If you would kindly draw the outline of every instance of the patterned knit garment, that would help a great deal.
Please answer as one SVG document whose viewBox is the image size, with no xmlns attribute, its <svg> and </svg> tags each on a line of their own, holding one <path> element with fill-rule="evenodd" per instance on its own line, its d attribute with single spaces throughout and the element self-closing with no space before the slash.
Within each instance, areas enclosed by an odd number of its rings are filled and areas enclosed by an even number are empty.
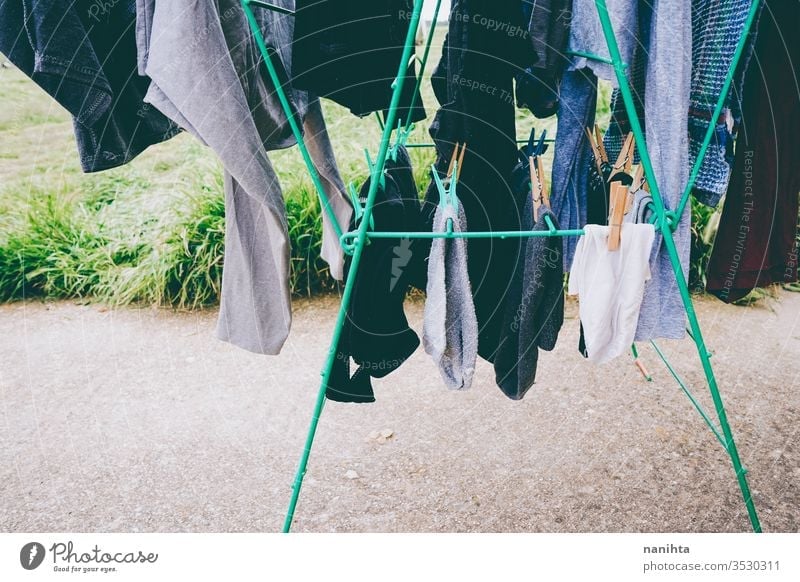
<svg viewBox="0 0 800 582">
<path fill-rule="evenodd" d="M 713 113 L 745 24 L 752 0 L 692 0 L 692 74 L 689 113 L 689 164 L 693 166 L 710 123 L 714 123 L 715 129 L 692 192 L 698 200 L 710 206 L 716 206 L 728 186 L 733 158 L 733 136 L 725 121 L 729 117 L 730 93 L 726 98 L 727 102 L 720 118 L 712 121 Z"/>
</svg>

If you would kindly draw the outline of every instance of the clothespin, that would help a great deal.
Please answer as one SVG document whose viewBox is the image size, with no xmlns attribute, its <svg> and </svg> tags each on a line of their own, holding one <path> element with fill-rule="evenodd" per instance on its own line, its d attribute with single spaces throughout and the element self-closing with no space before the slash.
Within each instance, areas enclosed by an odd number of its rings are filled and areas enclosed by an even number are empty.
<svg viewBox="0 0 800 582">
<path fill-rule="evenodd" d="M 402 120 L 398 120 L 398 125 L 396 131 L 396 138 L 395 143 L 391 145 L 388 154 L 391 159 L 395 162 L 397 161 L 397 155 L 400 147 L 405 146 L 408 138 L 415 126 L 413 122 L 406 127 L 403 127 Z"/>
<path fill-rule="evenodd" d="M 535 157 L 539 157 L 544 154 L 547 149 L 547 145 L 545 144 L 545 140 L 547 135 L 547 131 L 545 128 L 540 135 L 539 140 L 534 149 L 533 153 Z"/>
<path fill-rule="evenodd" d="M 457 172 L 456 179 L 460 178 L 460 173 L 463 163 L 466 147 L 466 143 L 460 144 L 460 142 L 456 142 L 455 147 L 452 153 L 446 176 L 446 178 L 449 182 L 457 163 Z M 460 145 L 461 148 L 459 152 Z"/>
<path fill-rule="evenodd" d="M 528 160 L 529 164 L 529 169 L 531 184 L 531 193 L 533 204 L 533 218 L 535 224 L 538 220 L 539 209 L 542 203 L 542 186 L 539 180 L 537 165 L 533 156 L 529 156 Z"/>
<path fill-rule="evenodd" d="M 451 206 L 456 213 L 458 210 L 459 204 L 456 192 L 457 184 L 463 164 L 467 144 L 456 143 L 455 147 L 452 153 L 446 176 L 443 181 L 434 165 L 431 166 L 432 170 L 432 174 L 439 193 L 439 207 Z"/>
<path fill-rule="evenodd" d="M 535 157 L 544 154 L 547 149 L 547 145 L 545 142 L 547 130 L 543 130 L 539 137 L 538 143 L 536 142 L 535 133 L 536 129 L 532 127 L 527 144 L 521 148 L 521 152 L 524 158 L 526 159 L 531 156 Z"/>
<path fill-rule="evenodd" d="M 608 163 L 608 156 L 603 142 L 603 138 L 599 127 L 596 123 L 594 126 L 594 130 L 597 146 L 600 153 L 601 161 L 603 163 Z"/>
<path fill-rule="evenodd" d="M 540 208 L 544 206 L 549 209 L 550 205 L 549 199 L 549 195 L 544 174 L 542 158 L 530 156 L 528 159 L 529 165 L 531 184 L 531 193 L 533 204 L 533 214 L 534 222 L 538 221 Z"/>
<path fill-rule="evenodd" d="M 537 168 L 537 172 L 541 189 L 541 201 L 549 210 L 550 206 L 549 193 L 541 156 L 536 156 Z"/>
<path fill-rule="evenodd" d="M 364 208 L 363 204 L 367 201 L 362 201 L 357 192 L 353 183 L 352 182 L 348 184 L 348 191 L 353 208 L 355 225 L 358 226 L 364 214 Z M 369 225 L 371 230 L 374 230 L 374 216 L 371 215 Z"/>
<path fill-rule="evenodd" d="M 630 173 L 632 166 L 634 142 L 634 138 L 632 133 L 628 133 L 621 149 L 618 157 L 612 168 L 609 178 L 609 182 L 616 180 L 621 180 L 630 186 Z"/>
<path fill-rule="evenodd" d="M 370 156 L 369 152 L 367 148 L 364 149 L 367 164 L 368 166 L 370 177 L 372 177 L 375 169 L 376 164 L 372 160 Z M 381 188 L 385 188 L 385 177 L 383 171 L 381 171 L 379 179 L 379 184 Z"/>
<path fill-rule="evenodd" d="M 443 181 L 436 169 L 435 164 L 431 166 L 433 178 L 439 192 L 439 206 L 443 208 L 449 206 L 457 211 L 458 207 L 458 201 L 456 193 L 456 186 L 458 178 L 459 168 L 459 162 L 453 159 L 453 165 L 452 169 L 456 174 L 455 179 L 447 180 L 447 184 Z"/>
<path fill-rule="evenodd" d="M 602 166 L 601 152 L 597 142 L 596 142 L 591 130 L 587 127 L 585 129 L 589 144 L 592 150 L 595 163 L 598 172 L 602 177 L 602 171 L 601 164 Z"/>
<path fill-rule="evenodd" d="M 608 251 L 616 251 L 620 248 L 621 230 L 627 202 L 628 187 L 620 181 L 613 181 L 610 185 L 610 207 L 609 224 L 610 228 L 608 240 Z"/>
<path fill-rule="evenodd" d="M 637 168 L 633 175 L 633 180 L 631 186 L 631 192 L 636 192 L 644 188 L 646 184 L 646 180 L 644 174 L 642 165 L 640 163 Z"/>
</svg>

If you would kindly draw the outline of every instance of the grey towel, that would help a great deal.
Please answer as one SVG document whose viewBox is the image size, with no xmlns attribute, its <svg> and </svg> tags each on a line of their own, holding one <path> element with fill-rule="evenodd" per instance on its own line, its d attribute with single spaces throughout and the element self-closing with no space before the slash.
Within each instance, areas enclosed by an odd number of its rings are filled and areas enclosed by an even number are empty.
<svg viewBox="0 0 800 582">
<path fill-rule="evenodd" d="M 508 292 L 500 344 L 494 363 L 496 383 L 509 398 L 516 400 L 522 399 L 534 382 L 537 368 L 539 348 L 549 351 L 554 349 L 564 316 L 563 237 L 530 237 L 525 242 Z M 546 232 L 549 228 L 544 217 L 549 217 L 557 229 L 559 223 L 551 211 L 541 207 L 537 221 L 534 226 L 532 215 L 532 202 L 529 197 L 523 218 L 523 228 Z"/>
<path fill-rule="evenodd" d="M 426 352 L 433 357 L 448 388 L 460 390 L 468 389 L 471 384 L 476 364 L 478 343 L 478 326 L 467 267 L 467 245 L 465 239 L 457 238 L 452 239 L 438 238 L 433 240 L 428 262 L 427 297 L 424 310 L 423 343 Z M 454 233 L 466 230 L 466 219 L 464 211 L 459 202 L 458 212 L 451 206 L 438 206 L 434 217 L 433 232 L 445 232 L 448 219 L 452 220 Z"/>
</svg>

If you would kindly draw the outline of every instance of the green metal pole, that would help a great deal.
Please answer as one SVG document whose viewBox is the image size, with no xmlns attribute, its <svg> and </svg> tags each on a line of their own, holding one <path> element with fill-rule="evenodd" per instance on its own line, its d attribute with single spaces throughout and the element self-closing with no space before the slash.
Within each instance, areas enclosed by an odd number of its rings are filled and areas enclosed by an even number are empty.
<svg viewBox="0 0 800 582">
<path fill-rule="evenodd" d="M 370 232 L 367 237 L 371 239 L 388 238 L 436 239 L 441 238 L 454 239 L 459 238 L 463 239 L 482 238 L 519 238 L 582 236 L 586 232 L 582 229 L 575 229 L 571 230 L 535 231 L 490 231 L 460 232 L 414 232 L 390 231 Z M 342 240 L 346 243 L 351 239 L 357 237 L 357 232 L 344 233 Z"/>
<path fill-rule="evenodd" d="M 328 201 L 317 170 L 304 143 L 303 135 L 274 66 L 259 26 L 252 11 L 251 4 L 262 8 L 276 11 L 288 15 L 293 15 L 291 11 L 256 0 L 242 0 L 243 8 L 260 51 L 264 59 L 268 72 L 285 113 L 314 185 L 317 191 L 319 199 L 331 222 L 338 237 L 342 237 L 343 231 L 333 210 Z"/>
<path fill-rule="evenodd" d="M 751 28 L 758 10 L 761 0 L 753 0 L 741 36 L 735 50 L 732 61 L 726 76 L 721 93 L 716 104 L 709 126 L 691 171 L 689 179 L 677 209 L 676 215 L 681 216 L 687 204 L 701 167 L 715 130 L 716 124 L 721 114 L 726 102 L 737 66 L 747 42 L 748 34 Z"/>
<path fill-rule="evenodd" d="M 651 191 L 664 241 L 676 278 L 677 283 L 686 311 L 722 430 L 727 447 L 744 500 L 753 530 L 757 532 L 762 531 L 746 477 L 746 469 L 742 466 L 708 355 L 672 234 L 671 226 L 668 222 L 668 214 L 658 188 L 645 139 L 636 111 L 632 95 L 608 12 L 605 0 L 595 0 L 604 35 L 607 42 L 615 73 L 638 148 L 641 160 Z"/>
<path fill-rule="evenodd" d="M 415 0 L 403 55 L 399 68 L 381 140 L 376 162 L 372 170 L 371 179 L 363 217 L 359 225 L 356 244 L 344 289 L 326 361 L 323 369 L 321 382 L 303 451 L 293 484 L 292 493 L 282 532 L 288 533 L 291 527 L 315 435 L 325 400 L 325 394 L 335 357 L 335 352 L 345 321 L 354 283 L 367 237 L 367 231 L 379 183 L 379 177 L 382 173 L 387 155 L 391 133 L 396 119 L 406 68 L 413 46 L 422 6 L 423 0 Z M 282 101 L 285 107 L 289 104 Z"/>
</svg>

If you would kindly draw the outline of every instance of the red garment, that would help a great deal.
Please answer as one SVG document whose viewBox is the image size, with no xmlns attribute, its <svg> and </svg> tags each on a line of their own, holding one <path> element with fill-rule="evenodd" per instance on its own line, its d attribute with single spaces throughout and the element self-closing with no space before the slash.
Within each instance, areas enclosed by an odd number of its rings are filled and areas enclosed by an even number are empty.
<svg viewBox="0 0 800 582">
<path fill-rule="evenodd" d="M 800 35 L 797 31 L 797 24 L 800 20 L 800 1 L 769 0 L 762 11 L 754 53 L 747 70 L 743 95 L 743 119 L 736 144 L 736 158 L 716 240 L 707 272 L 707 290 L 727 303 L 743 298 L 754 288 L 797 281 L 798 259 L 797 236 L 798 214 L 798 195 L 800 191 L 800 62 Z"/>
</svg>

